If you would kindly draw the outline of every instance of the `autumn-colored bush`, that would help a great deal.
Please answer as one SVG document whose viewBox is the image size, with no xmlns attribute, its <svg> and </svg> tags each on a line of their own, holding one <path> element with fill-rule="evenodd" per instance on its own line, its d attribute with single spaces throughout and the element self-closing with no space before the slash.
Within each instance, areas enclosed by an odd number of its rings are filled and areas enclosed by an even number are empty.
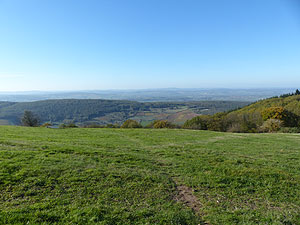
<svg viewBox="0 0 300 225">
<path fill-rule="evenodd" d="M 283 122 L 283 126 L 290 127 L 294 127 L 298 126 L 299 122 L 299 116 L 287 110 L 282 107 L 269 107 L 262 111 L 261 114 L 264 121 L 266 121 L 270 119 L 274 119 L 279 120 Z"/>
<path fill-rule="evenodd" d="M 153 123 L 153 128 L 159 129 L 160 128 L 175 128 L 176 126 L 170 122 L 166 120 L 157 120 L 159 121 L 155 121 L 154 125 Z"/>
<path fill-rule="evenodd" d="M 43 127 L 48 127 L 52 126 L 52 124 L 48 122 L 45 123 L 40 126 Z"/>
</svg>

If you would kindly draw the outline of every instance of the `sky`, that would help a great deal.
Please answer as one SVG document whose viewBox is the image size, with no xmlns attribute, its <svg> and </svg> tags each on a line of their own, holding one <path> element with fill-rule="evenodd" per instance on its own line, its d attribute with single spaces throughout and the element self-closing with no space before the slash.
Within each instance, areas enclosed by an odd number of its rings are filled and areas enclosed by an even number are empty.
<svg viewBox="0 0 300 225">
<path fill-rule="evenodd" d="M 23 91 L 40 90 L 44 91 L 67 90 L 137 89 L 158 88 L 261 88 L 284 87 L 300 87 L 300 0 L 147 0 L 0 0 L 0 91 Z"/>
</svg>

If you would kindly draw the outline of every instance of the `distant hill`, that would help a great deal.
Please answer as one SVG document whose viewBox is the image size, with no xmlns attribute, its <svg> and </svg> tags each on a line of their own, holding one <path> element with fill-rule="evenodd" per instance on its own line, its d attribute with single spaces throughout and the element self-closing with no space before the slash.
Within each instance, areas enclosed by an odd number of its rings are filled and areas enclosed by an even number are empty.
<svg viewBox="0 0 300 225">
<path fill-rule="evenodd" d="M 21 117 L 26 109 L 33 112 L 39 116 L 42 122 L 49 122 L 57 124 L 65 122 L 72 122 L 81 124 L 92 123 L 102 124 L 115 123 L 121 123 L 130 118 L 145 124 L 157 119 L 165 119 L 178 124 L 183 124 L 186 120 L 202 114 L 212 114 L 242 107 L 250 103 L 248 102 L 224 101 L 209 101 L 189 102 L 185 103 L 181 102 L 153 102 L 143 103 L 134 101 L 116 100 L 82 99 L 63 99 L 59 100 L 49 100 L 30 102 L 0 102 L 0 124 L 19 124 Z"/>
</svg>

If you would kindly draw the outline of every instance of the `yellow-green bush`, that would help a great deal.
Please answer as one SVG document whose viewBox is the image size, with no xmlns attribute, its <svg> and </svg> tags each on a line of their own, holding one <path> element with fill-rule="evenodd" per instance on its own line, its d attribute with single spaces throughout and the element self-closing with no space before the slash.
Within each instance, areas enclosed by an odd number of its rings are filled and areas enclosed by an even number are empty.
<svg viewBox="0 0 300 225">
<path fill-rule="evenodd" d="M 121 128 L 140 128 L 142 127 L 141 124 L 134 120 L 128 119 L 130 120 L 126 120 L 122 125 Z"/>
</svg>

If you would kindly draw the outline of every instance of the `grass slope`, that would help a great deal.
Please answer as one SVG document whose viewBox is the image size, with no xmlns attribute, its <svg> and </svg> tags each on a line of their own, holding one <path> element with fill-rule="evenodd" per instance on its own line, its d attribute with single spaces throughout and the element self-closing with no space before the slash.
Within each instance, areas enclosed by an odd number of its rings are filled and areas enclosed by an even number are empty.
<svg viewBox="0 0 300 225">
<path fill-rule="evenodd" d="M 300 136 L 296 134 L 238 134 L 188 130 L 104 129 L 55 129 L 0 126 L 0 224 L 155 224 L 256 224 L 300 224 Z M 194 190 L 193 195 L 200 201 L 199 212 L 195 212 L 183 203 L 177 201 L 179 187 L 187 186 Z"/>
</svg>

